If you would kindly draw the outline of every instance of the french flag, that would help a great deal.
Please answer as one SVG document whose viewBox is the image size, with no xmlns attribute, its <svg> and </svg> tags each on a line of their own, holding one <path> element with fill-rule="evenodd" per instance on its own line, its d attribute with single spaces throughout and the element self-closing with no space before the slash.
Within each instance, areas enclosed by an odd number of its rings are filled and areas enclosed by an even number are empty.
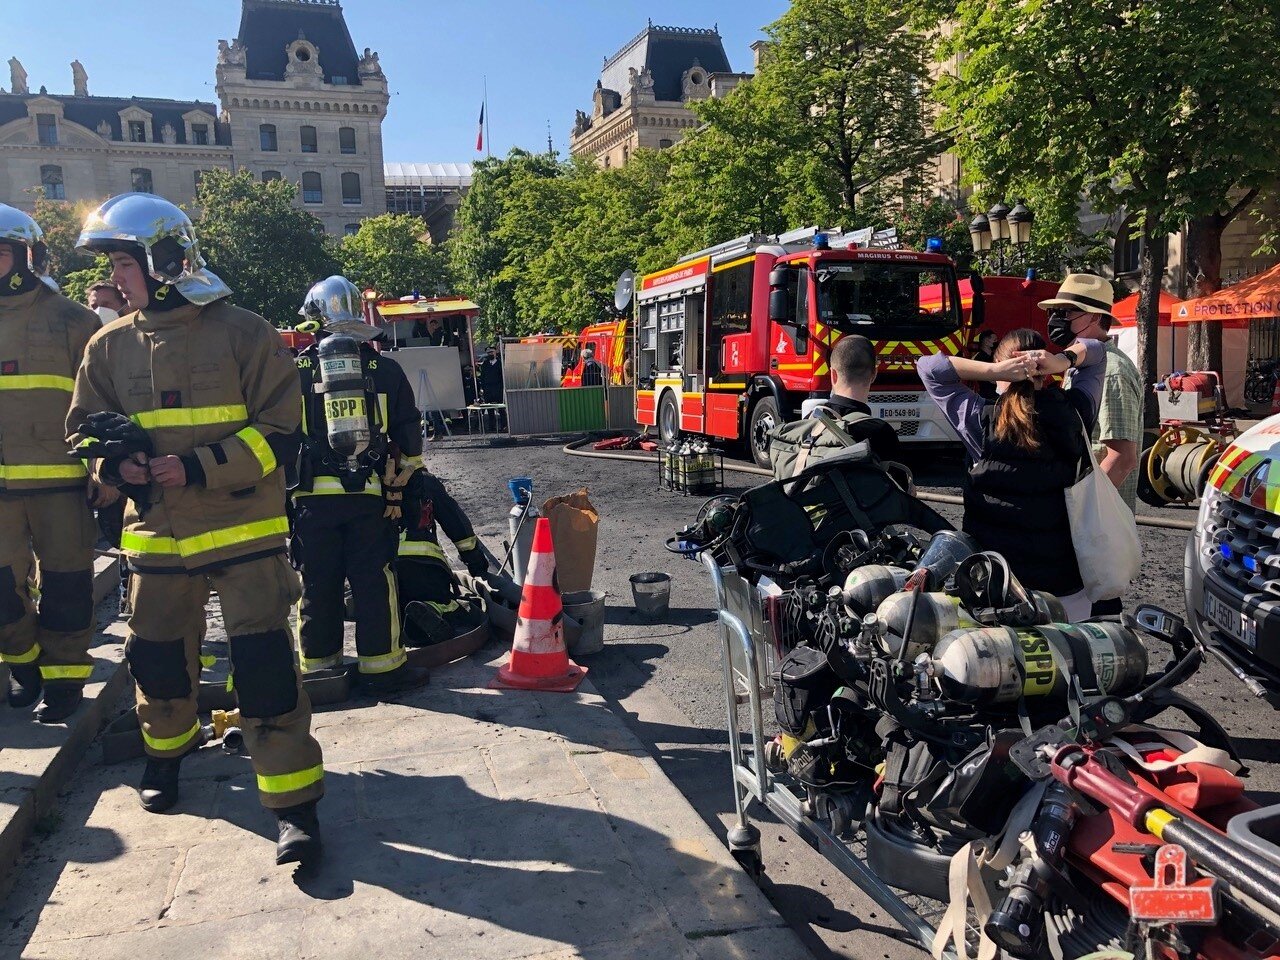
<svg viewBox="0 0 1280 960">
<path fill-rule="evenodd" d="M 483 151 L 484 145 L 484 129 L 485 107 L 483 102 L 479 116 L 478 128 L 475 148 L 477 152 Z"/>
</svg>

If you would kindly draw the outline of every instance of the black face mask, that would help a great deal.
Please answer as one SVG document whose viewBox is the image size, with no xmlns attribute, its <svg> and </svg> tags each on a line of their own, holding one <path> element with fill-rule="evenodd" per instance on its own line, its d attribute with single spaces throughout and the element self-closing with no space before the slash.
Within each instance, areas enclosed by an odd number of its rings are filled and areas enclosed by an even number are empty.
<svg viewBox="0 0 1280 960">
<path fill-rule="evenodd" d="M 1068 347 L 1077 337 L 1072 330 L 1072 320 L 1065 311 L 1055 310 L 1049 314 L 1047 330 L 1049 341 L 1060 348 Z"/>
</svg>

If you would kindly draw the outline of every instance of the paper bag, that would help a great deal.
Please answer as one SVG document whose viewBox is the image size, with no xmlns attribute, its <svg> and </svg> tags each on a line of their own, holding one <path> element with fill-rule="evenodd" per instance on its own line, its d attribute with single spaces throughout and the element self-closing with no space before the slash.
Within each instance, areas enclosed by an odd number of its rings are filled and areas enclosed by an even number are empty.
<svg viewBox="0 0 1280 960">
<path fill-rule="evenodd" d="M 542 513 L 549 521 L 552 535 L 558 584 L 562 593 L 589 590 L 592 582 L 597 545 L 599 514 L 590 502 L 587 488 L 583 488 L 568 496 L 550 498 L 543 504 Z"/>
</svg>

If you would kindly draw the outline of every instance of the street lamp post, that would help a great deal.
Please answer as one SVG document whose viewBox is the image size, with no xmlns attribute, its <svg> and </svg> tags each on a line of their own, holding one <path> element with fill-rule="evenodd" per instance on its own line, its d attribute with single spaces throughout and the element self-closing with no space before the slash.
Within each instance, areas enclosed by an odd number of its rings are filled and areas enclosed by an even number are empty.
<svg viewBox="0 0 1280 960">
<path fill-rule="evenodd" d="M 986 214 L 978 213 L 972 221 L 969 228 L 973 250 L 983 269 L 989 269 L 994 265 L 998 274 L 1003 274 L 1006 269 L 1006 257 L 1014 252 L 1020 260 L 1024 257 L 1027 244 L 1029 244 L 1034 214 L 1021 199 L 1013 208 L 1002 202 L 995 203 Z"/>
</svg>

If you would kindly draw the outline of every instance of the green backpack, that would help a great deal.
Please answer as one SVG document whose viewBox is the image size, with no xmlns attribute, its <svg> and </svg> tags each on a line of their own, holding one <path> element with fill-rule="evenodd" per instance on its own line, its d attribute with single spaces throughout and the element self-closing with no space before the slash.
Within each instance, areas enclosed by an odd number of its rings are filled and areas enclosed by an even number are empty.
<svg viewBox="0 0 1280 960">
<path fill-rule="evenodd" d="M 861 421 L 872 419 L 871 415 L 856 410 L 837 418 L 828 408 L 819 406 L 809 418 L 786 423 L 770 432 L 769 454 L 771 467 L 775 479 L 784 480 L 794 476 L 827 457 L 853 446 L 857 443 L 847 432 L 848 427 Z"/>
</svg>

